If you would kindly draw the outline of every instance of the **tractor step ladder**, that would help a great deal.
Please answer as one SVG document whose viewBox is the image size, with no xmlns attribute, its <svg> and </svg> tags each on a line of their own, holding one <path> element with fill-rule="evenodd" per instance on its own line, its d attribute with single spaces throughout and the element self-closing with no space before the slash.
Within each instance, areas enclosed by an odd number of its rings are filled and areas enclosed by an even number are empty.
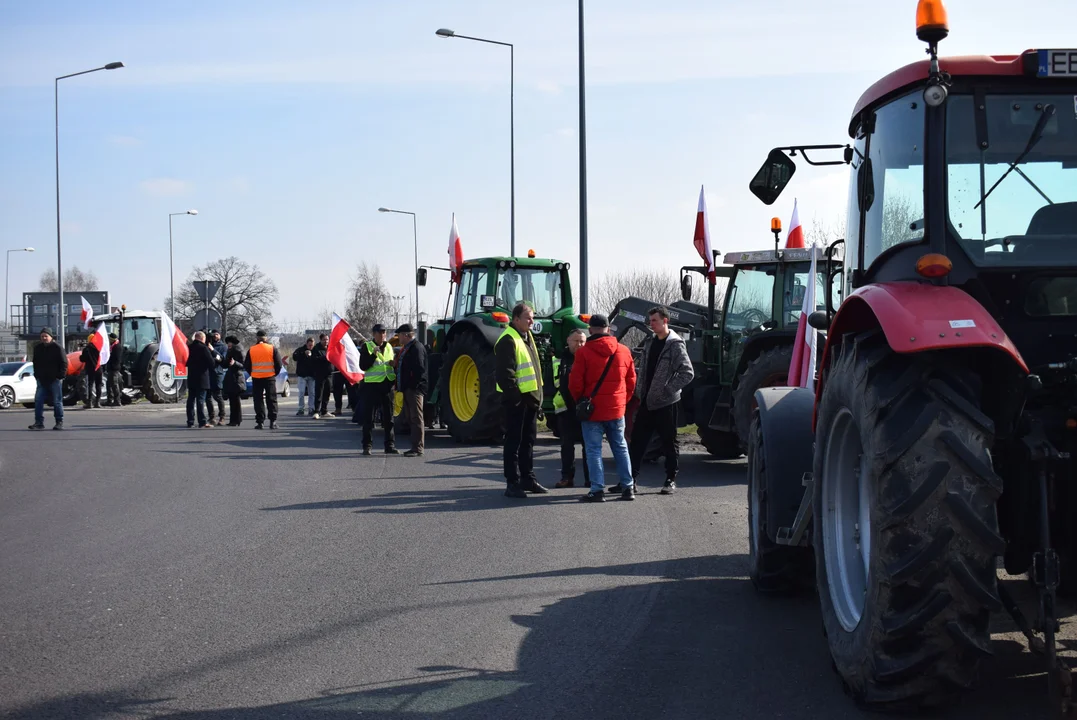
<svg viewBox="0 0 1077 720">
<path fill-rule="evenodd" d="M 802 477 L 802 485 L 805 490 L 792 528 L 784 527 L 778 529 L 775 540 L 776 544 L 795 546 L 808 544 L 805 537 L 808 524 L 812 517 L 812 501 L 814 481 L 812 472 L 805 472 Z"/>
</svg>

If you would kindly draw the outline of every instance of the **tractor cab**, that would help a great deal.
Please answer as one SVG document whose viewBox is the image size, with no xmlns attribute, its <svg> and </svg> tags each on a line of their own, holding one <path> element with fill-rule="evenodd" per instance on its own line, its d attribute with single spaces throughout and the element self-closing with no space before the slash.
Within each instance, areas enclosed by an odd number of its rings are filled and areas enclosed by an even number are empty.
<svg viewBox="0 0 1077 720">
<path fill-rule="evenodd" d="M 171 364 L 157 362 L 157 354 L 161 333 L 160 327 L 163 315 L 160 311 L 129 311 L 122 305 L 120 312 L 98 315 L 93 318 L 94 326 L 104 324 L 106 334 L 115 333 L 122 349 L 121 373 L 122 383 L 122 395 L 125 400 L 133 400 L 143 395 L 155 403 L 169 403 L 179 401 L 183 377 L 175 375 L 175 367 Z"/>
</svg>

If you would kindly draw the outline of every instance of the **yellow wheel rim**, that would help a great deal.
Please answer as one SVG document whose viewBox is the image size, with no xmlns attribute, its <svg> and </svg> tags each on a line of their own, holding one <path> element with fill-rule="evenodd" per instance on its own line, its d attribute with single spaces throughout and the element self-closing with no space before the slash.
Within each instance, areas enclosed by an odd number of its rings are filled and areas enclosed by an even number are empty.
<svg viewBox="0 0 1077 720">
<path fill-rule="evenodd" d="M 455 416 L 460 420 L 466 422 L 472 419 L 478 409 L 480 394 L 479 376 L 477 366 L 469 355 L 461 355 L 454 362 L 451 370 L 449 386 L 449 397 L 452 410 Z"/>
<path fill-rule="evenodd" d="M 400 415 L 402 411 L 404 399 L 403 392 L 399 391 L 394 393 L 394 412 L 393 410 L 394 417 Z"/>
</svg>

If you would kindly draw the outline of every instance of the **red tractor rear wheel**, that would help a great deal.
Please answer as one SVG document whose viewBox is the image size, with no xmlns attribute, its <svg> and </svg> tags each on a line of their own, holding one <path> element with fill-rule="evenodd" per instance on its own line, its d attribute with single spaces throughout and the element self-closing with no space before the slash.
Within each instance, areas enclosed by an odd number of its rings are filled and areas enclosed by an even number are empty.
<svg viewBox="0 0 1077 720">
<path fill-rule="evenodd" d="M 989 613 L 1002 607 L 997 593 L 996 558 L 1005 548 L 998 529 L 995 504 L 1003 488 L 988 451 L 993 441 L 994 424 L 980 409 L 980 379 L 952 356 L 936 353 L 905 355 L 892 352 L 881 332 L 871 332 L 843 343 L 829 373 L 818 408 L 814 467 L 813 536 L 820 607 L 834 665 L 849 691 L 860 704 L 879 710 L 907 710 L 949 704 L 959 690 L 972 686 L 981 658 L 990 654 Z"/>
</svg>

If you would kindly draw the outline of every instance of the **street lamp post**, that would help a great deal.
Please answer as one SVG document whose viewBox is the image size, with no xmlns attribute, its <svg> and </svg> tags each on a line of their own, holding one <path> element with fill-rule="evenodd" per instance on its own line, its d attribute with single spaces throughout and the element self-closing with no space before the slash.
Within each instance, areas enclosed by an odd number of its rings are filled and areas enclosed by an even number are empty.
<svg viewBox="0 0 1077 720">
<path fill-rule="evenodd" d="M 584 0 L 578 0 L 578 54 L 579 94 L 579 191 L 580 253 L 580 312 L 585 314 L 589 312 L 589 306 L 587 214 L 586 144 L 585 87 L 584 36 Z"/>
<path fill-rule="evenodd" d="M 58 89 L 59 80 L 104 70 L 111 70 L 124 67 L 123 62 L 111 62 L 101 67 L 57 77 L 54 82 L 55 155 L 56 181 L 56 212 L 57 234 L 57 267 L 59 299 L 58 304 L 58 339 L 60 346 L 66 350 L 65 335 L 66 315 L 64 303 L 62 258 L 61 249 L 59 174 Z"/>
<path fill-rule="evenodd" d="M 419 289 L 417 273 L 418 267 L 417 238 L 417 222 L 415 212 L 396 210 L 384 207 L 379 207 L 377 211 L 385 213 L 394 213 L 411 215 L 413 219 L 414 264 L 414 271 L 413 280 L 415 283 L 415 299 L 416 327 L 418 327 L 419 317 Z"/>
<path fill-rule="evenodd" d="M 172 222 L 173 215 L 190 215 L 194 216 L 198 214 L 197 209 L 191 209 L 186 211 L 169 214 L 169 240 L 170 262 L 170 317 L 175 323 L 175 300 L 174 291 L 173 260 Z"/>
<path fill-rule="evenodd" d="M 4 302 L 5 308 L 5 325 L 10 331 L 9 314 L 9 308 L 8 304 L 9 296 L 10 254 L 13 252 L 35 252 L 33 247 L 13 249 L 6 250 L 6 262 L 5 285 L 5 298 Z"/>
<path fill-rule="evenodd" d="M 453 30 L 443 28 L 436 31 L 436 35 L 443 38 L 457 38 L 504 46 L 510 48 L 510 255 L 515 257 L 515 202 L 514 179 L 514 44 L 504 42 L 456 34 Z"/>
</svg>

